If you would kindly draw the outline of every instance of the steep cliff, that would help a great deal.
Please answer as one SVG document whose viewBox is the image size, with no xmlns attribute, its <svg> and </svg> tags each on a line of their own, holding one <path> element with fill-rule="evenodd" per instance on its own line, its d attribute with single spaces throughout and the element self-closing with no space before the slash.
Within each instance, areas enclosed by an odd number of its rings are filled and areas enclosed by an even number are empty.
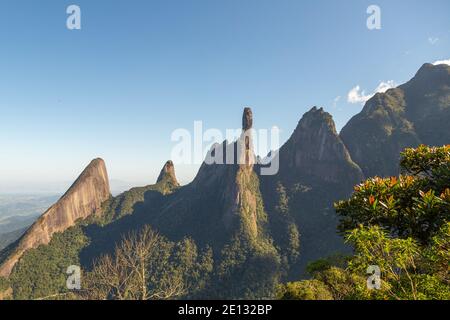
<svg viewBox="0 0 450 320">
<path fill-rule="evenodd" d="M 225 141 L 221 144 L 216 144 L 212 146 L 193 181 L 179 190 L 168 199 L 167 203 L 154 219 L 153 224 L 158 226 L 165 233 L 175 237 L 192 236 L 201 243 L 207 243 L 219 248 L 225 243 L 239 226 L 244 216 L 242 210 L 243 202 L 246 203 L 245 219 L 248 223 L 248 231 L 255 235 L 257 234 L 256 190 L 249 192 L 247 187 L 249 182 L 258 179 L 253 170 L 253 166 L 255 157 L 253 149 L 252 134 L 253 115 L 250 108 L 245 108 L 242 117 L 242 133 L 237 141 L 230 143 Z"/>
<path fill-rule="evenodd" d="M 90 216 L 101 212 L 102 203 L 110 197 L 109 181 L 105 164 L 102 159 L 95 159 L 89 164 L 66 193 L 35 222 L 17 242 L 7 249 L 8 254 L 0 267 L 0 276 L 8 277 L 14 266 L 24 253 L 28 250 L 43 245 L 48 244 L 55 233 L 64 231 L 75 224 L 77 220 L 86 218 Z"/>
<path fill-rule="evenodd" d="M 314 260 L 346 249 L 342 239 L 336 234 L 337 218 L 333 208 L 333 202 L 350 194 L 354 185 L 364 179 L 361 169 L 353 162 L 347 149 L 337 133 L 332 116 L 321 108 L 314 107 L 304 114 L 290 138 L 274 155 L 274 161 L 279 161 L 279 170 L 276 175 L 260 177 L 264 203 L 269 215 L 271 226 L 281 226 L 287 212 L 293 217 L 300 233 L 300 247 L 299 266 L 296 270 L 300 273 L 304 272 L 307 263 Z M 273 238 L 280 243 L 285 243 L 289 240 L 279 236 L 277 231 L 278 227 L 272 227 Z"/>
<path fill-rule="evenodd" d="M 291 137 L 282 147 L 279 153 L 280 169 L 280 175 L 287 179 L 294 177 L 302 176 L 311 181 L 315 180 L 336 183 L 345 184 L 347 188 L 352 186 L 364 178 L 361 170 L 358 165 L 353 162 L 346 147 L 338 135 L 335 126 L 332 116 L 321 108 L 313 107 L 309 112 L 305 113 Z"/>
<path fill-rule="evenodd" d="M 401 150 L 407 147 L 413 147 L 422 144 L 439 146 L 450 142 L 450 131 L 448 127 L 450 120 L 450 65 L 440 65 L 424 64 L 410 81 L 396 88 L 391 89 L 384 93 L 378 93 L 366 103 L 362 111 L 351 119 L 342 130 L 340 135 L 355 162 L 359 164 L 366 176 L 386 176 L 397 175 L 399 171 L 398 164 Z"/>
<path fill-rule="evenodd" d="M 195 178 L 190 184 L 179 188 L 176 192 L 166 197 L 160 209 L 156 211 L 147 210 L 148 223 L 173 240 L 179 240 L 185 237 L 191 237 L 201 246 L 210 246 L 213 250 L 217 267 L 208 296 L 219 298 L 262 297 L 271 290 L 280 270 L 280 260 L 279 253 L 273 244 L 269 230 L 268 220 L 259 186 L 259 179 L 254 170 L 255 159 L 252 134 L 253 116 L 251 108 L 245 108 L 242 117 L 242 133 L 237 141 L 229 143 L 225 141 L 221 144 L 216 144 L 210 149 Z M 248 290 L 250 286 L 255 286 L 255 290 Z"/>
</svg>

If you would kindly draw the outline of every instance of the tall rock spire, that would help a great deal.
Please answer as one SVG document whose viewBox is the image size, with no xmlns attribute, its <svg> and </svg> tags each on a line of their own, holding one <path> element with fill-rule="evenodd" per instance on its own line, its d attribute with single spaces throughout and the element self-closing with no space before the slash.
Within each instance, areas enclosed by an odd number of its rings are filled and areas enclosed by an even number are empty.
<svg viewBox="0 0 450 320">
<path fill-rule="evenodd" d="M 240 138 L 238 142 L 239 147 L 238 152 L 240 152 L 239 158 L 240 160 L 239 164 L 244 164 L 248 167 L 253 167 L 255 161 L 255 157 L 253 145 L 252 126 L 253 128 L 253 116 L 251 108 L 247 107 L 244 110 L 242 120 L 242 133 Z"/>
<path fill-rule="evenodd" d="M 75 224 L 80 219 L 84 219 L 90 216 L 101 212 L 102 203 L 110 197 L 110 187 L 105 162 L 99 158 L 93 160 L 85 169 L 65 194 L 36 221 L 19 240 L 16 246 L 12 248 L 11 253 L 4 261 L 0 267 L 0 276 L 8 277 L 17 262 L 27 250 L 35 248 L 43 244 L 48 244 L 55 233 L 64 231 Z"/>
<path fill-rule="evenodd" d="M 253 116 L 251 108 L 247 107 L 244 109 L 242 120 L 242 127 L 243 131 L 246 131 L 252 128 L 253 126 Z"/>
</svg>

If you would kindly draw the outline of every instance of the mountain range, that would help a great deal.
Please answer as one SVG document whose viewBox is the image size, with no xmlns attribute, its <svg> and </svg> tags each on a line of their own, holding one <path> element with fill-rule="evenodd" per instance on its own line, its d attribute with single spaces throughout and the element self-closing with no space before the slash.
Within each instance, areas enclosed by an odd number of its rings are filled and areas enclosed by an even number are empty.
<svg viewBox="0 0 450 320">
<path fill-rule="evenodd" d="M 74 264 L 90 270 L 96 258 L 113 251 L 122 236 L 147 224 L 172 241 L 190 238 L 201 248 L 212 250 L 214 266 L 206 287 L 187 298 L 259 298 L 270 297 L 272 289 L 279 280 L 305 278 L 308 262 L 339 253 L 345 253 L 350 251 L 336 231 L 338 219 L 333 208 L 333 203 L 350 195 L 354 186 L 370 176 L 390 176 L 399 174 L 398 161 L 400 153 L 405 147 L 414 147 L 420 144 L 441 145 L 450 143 L 450 66 L 425 64 L 409 82 L 383 93 L 378 93 L 367 101 L 362 111 L 351 119 L 338 134 L 332 116 L 321 108 L 314 107 L 303 115 L 291 136 L 283 146 L 270 154 L 281 164 L 276 175 L 260 175 L 263 165 L 253 152 L 251 130 L 256 119 L 249 107 L 244 110 L 242 118 L 242 134 L 238 140 L 214 145 L 206 157 L 225 158 L 231 153 L 235 159 L 234 164 L 203 162 L 193 182 L 182 187 L 177 181 L 174 164 L 170 161 L 165 163 L 155 184 L 131 189 L 115 197 L 111 196 L 105 162 L 101 159 L 93 160 L 67 192 L 34 223 L 18 240 L 0 252 L 0 276 L 9 277 L 14 296 L 20 298 L 39 298 L 40 286 L 50 286 L 56 290 L 64 290 L 65 267 Z"/>
</svg>

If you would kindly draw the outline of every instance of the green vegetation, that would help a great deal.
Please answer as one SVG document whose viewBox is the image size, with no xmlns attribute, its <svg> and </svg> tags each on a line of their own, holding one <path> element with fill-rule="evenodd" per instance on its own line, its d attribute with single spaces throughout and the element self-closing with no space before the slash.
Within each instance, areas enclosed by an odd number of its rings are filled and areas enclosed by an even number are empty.
<svg viewBox="0 0 450 320">
<path fill-rule="evenodd" d="M 90 218 L 63 232 L 55 235 L 49 244 L 28 251 L 16 265 L 9 279 L 0 279 L 0 292 L 12 287 L 14 299 L 144 299 L 221 298 L 225 299 L 258 298 L 339 300 L 350 299 L 450 299 L 449 263 L 450 259 L 450 223 L 448 219 L 450 211 L 450 146 L 435 148 L 421 146 L 416 149 L 407 149 L 402 153 L 401 166 L 405 175 L 388 178 L 371 178 L 358 185 L 350 198 L 336 203 L 335 207 L 340 219 L 338 230 L 353 249 L 353 254 L 346 256 L 338 254 L 310 263 L 306 269 L 311 279 L 278 284 L 294 274 L 300 247 L 300 238 L 291 203 L 296 195 L 311 192 L 297 184 L 287 188 L 278 182 L 270 216 L 266 212 L 260 190 L 259 179 L 252 169 L 240 168 L 236 171 L 236 191 L 239 206 L 229 225 L 225 224 L 219 239 L 225 239 L 223 246 L 212 242 L 210 248 L 204 236 L 201 250 L 192 238 L 184 236 L 168 238 L 157 232 L 158 220 L 151 220 L 153 212 L 162 198 L 175 189 L 164 182 L 142 188 L 135 188 L 105 203 L 105 217 Z M 80 265 L 82 269 L 82 289 L 74 292 L 66 290 L 67 268 L 71 265 Z M 368 289 L 368 266 L 378 266 L 381 272 L 381 289 Z"/>
<path fill-rule="evenodd" d="M 288 272 L 289 267 L 294 264 L 299 256 L 300 244 L 300 235 L 294 219 L 291 214 L 291 211 L 289 205 L 289 197 L 285 188 L 281 182 L 278 182 L 277 186 L 278 202 L 275 207 L 274 215 L 271 222 L 272 232 L 274 238 L 281 253 L 284 267 Z"/>
<path fill-rule="evenodd" d="M 367 226 L 380 225 L 392 234 L 402 238 L 411 237 L 418 240 L 422 243 L 427 243 L 431 235 L 437 232 L 450 215 L 450 146 L 439 148 L 430 148 L 421 146 L 416 149 L 406 149 L 402 155 L 401 164 L 403 171 L 410 175 L 383 179 L 379 178 L 373 178 L 356 187 L 353 195 L 349 200 L 337 203 L 336 210 L 342 218 L 339 228 L 341 232 L 354 229 L 360 224 Z"/>
<path fill-rule="evenodd" d="M 376 178 L 370 179 L 357 186 L 354 193 L 349 200 L 336 203 L 336 211 L 342 218 L 339 228 L 354 249 L 354 254 L 339 268 L 324 260 L 316 262 L 308 267 L 315 281 L 321 281 L 320 285 L 315 282 L 301 282 L 282 286 L 280 298 L 307 298 L 311 296 L 311 286 L 318 290 L 325 285 L 335 299 L 450 299 L 450 281 L 449 272 L 450 250 L 450 224 L 448 220 L 450 212 L 450 146 L 435 148 L 421 146 L 416 149 L 406 149 L 402 154 L 401 164 L 403 171 L 410 175 L 386 179 Z M 377 290 L 369 290 L 366 285 L 368 266 L 379 266 L 381 273 L 381 288 Z"/>
<path fill-rule="evenodd" d="M 281 258 L 270 237 L 267 230 L 268 219 L 259 189 L 259 180 L 254 171 L 240 168 L 237 175 L 237 186 L 239 190 L 240 208 L 240 227 L 231 240 L 221 251 L 221 258 L 215 274 L 214 284 L 209 288 L 214 292 L 214 296 L 233 299 L 272 297 L 281 275 Z"/>
<path fill-rule="evenodd" d="M 100 223 L 107 224 L 113 221 L 121 218 L 127 215 L 133 214 L 137 205 L 144 203 L 146 195 L 155 197 L 161 195 L 167 195 L 174 191 L 177 187 L 169 177 L 164 177 L 161 181 L 153 185 L 142 187 L 133 188 L 125 192 L 118 196 L 107 201 L 104 205 L 102 217 Z"/>
<path fill-rule="evenodd" d="M 8 279 L 1 277 L 0 278 L 0 292 L 7 290 L 10 286 L 10 283 Z"/>
<path fill-rule="evenodd" d="M 20 260 L 14 268 L 10 278 L 11 286 L 13 289 L 15 299 L 38 299 L 58 293 L 66 293 L 67 268 L 72 265 L 80 265 L 79 254 L 80 250 L 88 244 L 88 240 L 84 234 L 80 225 L 77 225 L 67 230 L 63 233 L 58 233 L 54 235 L 51 241 L 48 245 L 42 245 L 35 249 L 29 250 Z"/>
<path fill-rule="evenodd" d="M 171 192 L 175 186 L 167 181 L 162 181 L 157 184 L 145 187 L 132 189 L 115 198 L 110 199 L 103 204 L 103 215 L 93 216 L 88 218 L 62 233 L 55 234 L 48 245 L 42 245 L 37 248 L 27 251 L 14 268 L 9 280 L 13 289 L 14 299 L 41 299 L 47 297 L 54 299 L 60 297 L 68 298 L 75 296 L 69 293 L 66 287 L 67 269 L 71 264 L 89 268 L 97 252 L 89 252 L 84 266 L 81 260 L 81 254 L 90 244 L 93 239 L 104 233 L 102 228 L 134 212 L 136 206 L 144 202 L 147 191 L 154 197 Z M 94 227 L 93 231 L 88 231 L 90 227 Z"/>
<path fill-rule="evenodd" d="M 424 64 L 412 79 L 403 85 L 383 93 L 379 93 L 367 101 L 362 111 L 351 119 L 339 133 L 355 162 L 359 165 L 367 177 L 378 175 L 384 176 L 399 175 L 398 156 L 405 147 L 423 145 L 442 145 L 450 142 L 450 129 L 448 131 L 450 99 L 450 88 L 448 84 L 450 73 L 450 66 L 436 66 L 429 64 Z"/>
<path fill-rule="evenodd" d="M 333 297 L 328 288 L 325 284 L 320 281 L 316 280 L 303 280 L 305 281 L 294 282 L 290 282 L 283 286 L 280 286 L 277 293 L 277 298 L 284 300 L 332 300 Z"/>
<path fill-rule="evenodd" d="M 104 255 L 94 263 L 94 269 L 86 275 L 82 290 L 79 294 L 79 298 L 92 299 L 138 300 L 183 298 L 188 294 L 192 296 L 204 286 L 213 267 L 212 254 L 209 248 L 199 255 L 195 242 L 190 239 L 185 239 L 178 243 L 171 242 L 156 233 L 150 227 L 146 226 L 141 231 L 130 233 L 118 244 L 113 255 Z"/>
</svg>

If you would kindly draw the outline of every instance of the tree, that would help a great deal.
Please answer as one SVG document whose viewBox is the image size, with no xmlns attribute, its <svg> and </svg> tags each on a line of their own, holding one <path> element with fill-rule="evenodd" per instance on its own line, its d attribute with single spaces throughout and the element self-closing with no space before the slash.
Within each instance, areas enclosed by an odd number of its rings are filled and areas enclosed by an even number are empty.
<svg viewBox="0 0 450 320">
<path fill-rule="evenodd" d="M 357 186 L 350 199 L 338 202 L 335 207 L 341 218 L 339 229 L 346 237 L 347 241 L 353 245 L 355 253 L 348 265 L 348 270 L 360 275 L 365 273 L 369 265 L 376 265 L 381 269 L 385 298 L 398 299 L 438 299 L 450 297 L 449 275 L 450 239 L 450 227 L 448 221 L 450 214 L 450 146 L 436 147 L 419 146 L 417 149 L 407 148 L 401 155 L 402 172 L 408 174 L 384 179 L 372 178 Z"/>
<path fill-rule="evenodd" d="M 450 215 L 450 146 L 432 147 L 421 146 L 416 149 L 407 148 L 401 155 L 401 163 L 402 171 L 411 175 L 402 175 L 398 177 L 384 178 L 377 177 L 369 179 L 355 187 L 355 191 L 350 199 L 336 203 L 335 207 L 340 219 L 339 231 L 344 234 L 349 230 L 355 229 L 361 224 L 365 226 L 380 225 L 393 236 L 403 238 L 411 237 L 423 244 L 427 244 L 431 236 L 436 233 L 447 220 Z"/>
<path fill-rule="evenodd" d="M 195 291 L 192 282 L 198 281 L 212 270 L 212 259 L 210 249 L 200 256 L 193 240 L 186 239 L 177 244 L 170 242 L 152 230 L 149 226 L 145 226 L 140 232 L 132 232 L 124 238 L 116 248 L 114 254 L 103 256 L 95 262 L 93 270 L 86 275 L 86 290 L 81 294 L 83 298 L 92 299 L 142 300 L 157 299 L 174 299 Z"/>
<path fill-rule="evenodd" d="M 333 297 L 327 286 L 320 281 L 316 280 L 303 280 L 305 281 L 290 282 L 285 285 L 279 286 L 277 294 L 277 299 L 288 300 L 332 300 Z"/>
<path fill-rule="evenodd" d="M 401 164 L 403 175 L 383 179 L 378 177 L 369 179 L 357 186 L 350 199 L 336 203 L 335 207 L 340 219 L 339 230 L 354 249 L 354 253 L 343 265 L 341 260 L 337 268 L 328 260 L 320 260 L 310 265 L 308 269 L 312 274 L 313 280 L 301 281 L 295 284 L 295 290 L 286 286 L 285 290 L 298 298 L 318 298 L 308 293 L 312 284 L 316 287 L 324 287 L 336 299 L 450 299 L 450 278 L 449 274 L 450 248 L 450 224 L 448 220 L 450 213 L 450 146 L 436 147 L 419 146 L 415 149 L 406 149 L 401 155 Z M 366 285 L 368 266 L 377 266 L 380 270 L 381 290 L 369 290 Z"/>
<path fill-rule="evenodd" d="M 450 234 L 450 224 L 446 223 L 427 246 L 420 246 L 416 240 L 410 237 L 406 239 L 394 238 L 389 237 L 379 226 L 367 227 L 362 226 L 349 232 L 347 239 L 355 248 L 355 256 L 350 260 L 348 270 L 357 274 L 364 274 L 369 265 L 376 265 L 381 269 L 382 292 L 387 299 L 450 299 L 450 291 L 448 270 Z"/>
</svg>

